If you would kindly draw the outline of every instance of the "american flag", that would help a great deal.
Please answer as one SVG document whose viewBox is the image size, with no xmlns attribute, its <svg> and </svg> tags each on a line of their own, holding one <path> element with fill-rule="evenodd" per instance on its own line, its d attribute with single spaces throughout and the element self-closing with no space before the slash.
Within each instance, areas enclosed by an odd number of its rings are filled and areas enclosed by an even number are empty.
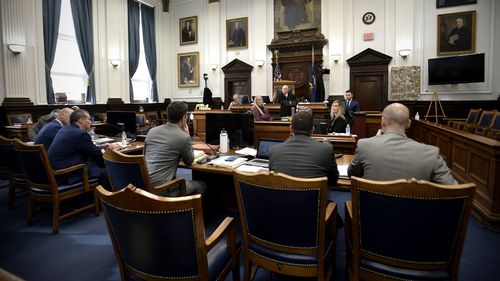
<svg viewBox="0 0 500 281">
<path fill-rule="evenodd" d="M 273 78 L 274 76 L 274 81 L 281 81 L 282 79 L 282 77 L 279 64 L 280 63 L 276 63 L 276 65 L 274 71 Z"/>
</svg>

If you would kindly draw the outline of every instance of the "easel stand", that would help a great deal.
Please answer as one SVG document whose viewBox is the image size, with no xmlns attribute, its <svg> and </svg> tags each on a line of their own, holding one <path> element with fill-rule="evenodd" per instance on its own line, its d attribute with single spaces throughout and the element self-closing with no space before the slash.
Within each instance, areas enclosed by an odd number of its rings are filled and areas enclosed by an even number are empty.
<svg viewBox="0 0 500 281">
<path fill-rule="evenodd" d="M 424 116 L 424 120 L 427 120 L 428 117 L 435 117 L 435 123 L 438 124 L 438 117 L 442 117 L 446 118 L 446 116 L 442 106 L 439 98 L 437 92 L 433 92 L 433 93 L 426 115 Z M 433 115 L 429 115 L 429 113 L 433 104 L 434 104 L 434 110 L 435 114 Z M 441 110 L 442 115 L 438 115 L 438 103 Z"/>
</svg>

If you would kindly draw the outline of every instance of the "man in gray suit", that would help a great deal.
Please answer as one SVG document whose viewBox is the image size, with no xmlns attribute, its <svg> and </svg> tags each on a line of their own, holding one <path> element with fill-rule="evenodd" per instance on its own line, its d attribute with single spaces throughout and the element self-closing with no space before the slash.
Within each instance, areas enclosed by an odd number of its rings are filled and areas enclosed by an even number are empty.
<svg viewBox="0 0 500 281">
<path fill-rule="evenodd" d="M 441 156 L 437 147 L 420 143 L 408 138 L 405 134 L 405 130 L 409 128 L 411 123 L 409 116 L 409 111 L 407 107 L 399 103 L 394 103 L 387 106 L 383 111 L 381 123 L 382 128 L 376 136 L 369 138 L 359 140 L 357 146 L 354 158 L 348 169 L 348 175 L 360 177 L 371 180 L 385 180 L 406 179 L 415 178 L 419 180 L 426 180 L 442 184 L 458 184 L 452 176 L 449 169 Z"/>
<path fill-rule="evenodd" d="M 269 170 L 284 173 L 291 176 L 305 178 L 310 178 L 327 176 L 329 185 L 335 185 L 338 179 L 339 175 L 331 144 L 316 141 L 309 137 L 314 130 L 313 121 L 313 117 L 310 113 L 304 112 L 299 112 L 293 116 L 290 128 L 292 135 L 288 140 L 283 143 L 272 146 L 269 151 Z"/>
<path fill-rule="evenodd" d="M 176 175 L 179 162 L 181 159 L 186 165 L 190 165 L 194 160 L 194 156 L 191 139 L 187 123 L 187 105 L 182 102 L 171 102 L 167 108 L 167 124 L 155 127 L 150 130 L 147 135 L 145 141 L 144 153 L 152 185 L 157 186 L 173 179 Z M 198 193 L 204 193 L 206 186 L 204 182 L 192 180 L 194 181 L 186 181 L 186 191 L 187 195 Z M 161 195 L 172 196 L 176 196 L 179 192 L 177 188 L 172 189 L 168 189 Z"/>
</svg>

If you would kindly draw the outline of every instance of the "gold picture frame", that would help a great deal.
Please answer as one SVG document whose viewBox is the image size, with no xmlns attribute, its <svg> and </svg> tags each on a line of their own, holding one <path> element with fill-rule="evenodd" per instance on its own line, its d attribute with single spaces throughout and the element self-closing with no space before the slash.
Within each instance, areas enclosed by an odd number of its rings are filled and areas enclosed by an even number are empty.
<svg viewBox="0 0 500 281">
<path fill-rule="evenodd" d="M 200 82 L 199 71 L 200 66 L 199 61 L 199 52 L 191 52 L 187 53 L 180 53 L 177 55 L 178 75 L 178 88 L 186 88 L 199 87 Z"/>
<path fill-rule="evenodd" d="M 239 18 L 226 20 L 226 43 L 227 49 L 241 49 L 248 48 L 248 20 L 247 16 L 242 18 Z"/>
<path fill-rule="evenodd" d="M 180 45 L 192 44 L 196 44 L 198 41 L 198 17 L 196 16 L 191 16 L 193 17 L 180 18 L 179 21 L 179 39 Z"/>
<path fill-rule="evenodd" d="M 474 53 L 476 45 L 476 11 L 467 11 L 461 12 L 438 15 L 437 24 L 437 56 Z"/>
</svg>

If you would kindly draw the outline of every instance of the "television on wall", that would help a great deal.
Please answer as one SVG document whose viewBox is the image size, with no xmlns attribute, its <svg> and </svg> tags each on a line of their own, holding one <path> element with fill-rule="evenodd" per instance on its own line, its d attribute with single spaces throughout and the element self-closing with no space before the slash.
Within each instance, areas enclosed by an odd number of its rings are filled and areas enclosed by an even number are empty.
<svg viewBox="0 0 500 281">
<path fill-rule="evenodd" d="M 485 82 L 485 57 L 484 52 L 480 54 L 448 57 L 431 59 L 428 60 L 428 84 L 431 85 L 455 84 L 464 83 L 470 83 Z"/>
</svg>

